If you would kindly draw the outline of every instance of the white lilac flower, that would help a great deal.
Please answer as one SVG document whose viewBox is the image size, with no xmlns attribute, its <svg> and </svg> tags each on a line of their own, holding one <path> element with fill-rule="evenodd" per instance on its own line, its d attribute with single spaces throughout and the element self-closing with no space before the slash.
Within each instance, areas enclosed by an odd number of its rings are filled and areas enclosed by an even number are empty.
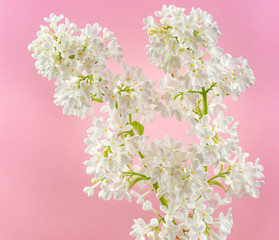
<svg viewBox="0 0 279 240">
<path fill-rule="evenodd" d="M 203 146 L 204 153 L 204 157 L 207 158 L 213 158 L 215 161 L 220 159 L 220 155 L 219 152 L 220 146 L 217 144 L 213 144 L 211 145 L 207 145 Z"/>
<path fill-rule="evenodd" d="M 231 211 L 231 208 L 229 208 L 227 212 L 227 214 L 225 217 L 223 212 L 220 213 L 219 217 L 220 221 L 220 225 L 219 230 L 221 233 L 226 235 L 230 234 L 233 222 Z"/>
<path fill-rule="evenodd" d="M 148 200 L 144 202 L 143 205 L 142 209 L 146 211 L 148 211 L 152 210 L 153 206 L 152 207 L 152 202 Z"/>
<path fill-rule="evenodd" d="M 117 170 L 118 169 L 118 165 L 113 154 L 109 154 L 108 157 L 105 157 L 101 159 L 101 163 L 105 165 L 108 170 L 108 171 L 113 172 Z"/>
<path fill-rule="evenodd" d="M 165 169 L 159 165 L 158 165 L 154 167 L 153 167 L 150 174 L 149 173 L 150 178 L 151 176 L 150 183 L 153 184 L 157 182 L 163 182 L 163 180 L 165 176 Z"/>
<path fill-rule="evenodd" d="M 196 160 L 196 159 L 192 161 L 192 165 L 190 167 L 188 164 L 187 169 L 190 174 L 191 178 L 201 179 L 205 178 L 207 174 L 204 170 L 204 169 L 201 165 L 198 160 Z"/>
<path fill-rule="evenodd" d="M 227 139 L 222 145 L 221 148 L 221 152 L 222 154 L 221 155 L 223 156 L 222 161 L 228 162 L 227 160 L 232 153 L 237 151 L 237 145 L 234 140 L 233 142 L 231 139 Z"/>
<path fill-rule="evenodd" d="M 216 192 L 214 195 L 214 197 L 217 201 L 219 206 L 220 205 L 226 205 L 231 203 L 232 201 L 232 200 L 229 194 L 228 193 L 224 196 L 226 197 L 222 199 L 218 193 Z"/>
<path fill-rule="evenodd" d="M 209 128 L 210 118 L 210 116 L 208 115 L 206 115 L 202 117 L 195 126 L 196 129 L 200 131 L 204 129 L 205 128 Z"/>
<path fill-rule="evenodd" d="M 122 117 L 123 118 L 120 118 L 116 116 L 115 118 L 114 116 L 114 120 L 112 125 L 112 129 L 116 131 L 123 132 L 129 131 L 132 130 L 132 126 L 129 124 L 127 124 L 128 120 L 127 119 Z"/>
<path fill-rule="evenodd" d="M 98 153 L 103 146 L 102 145 L 97 138 L 93 137 L 94 136 L 89 136 L 89 138 L 87 138 L 84 140 L 85 144 L 87 144 L 88 145 L 85 151 L 85 152 L 90 154 L 94 156 L 94 155 Z"/>
<path fill-rule="evenodd" d="M 237 127 L 239 123 L 237 122 L 235 122 L 229 131 L 231 137 L 230 138 L 232 141 L 237 142 L 238 142 L 239 138 L 238 139 L 238 134 L 236 130 Z"/>
<path fill-rule="evenodd" d="M 134 219 L 134 225 L 132 226 L 133 230 L 130 234 L 132 237 L 135 237 L 135 240 L 145 240 L 145 239 L 144 235 L 149 231 L 148 226 L 142 218 L 138 218 L 140 219 Z"/>
<path fill-rule="evenodd" d="M 163 224 L 162 229 L 160 233 L 159 232 L 159 237 L 162 239 L 174 240 L 176 236 L 176 234 L 179 230 L 179 226 L 177 225 L 175 225 L 172 223 L 173 222 L 168 220 L 164 223 Z"/>
<path fill-rule="evenodd" d="M 83 34 L 89 38 L 95 37 L 101 30 L 101 28 L 98 23 L 95 23 L 92 27 L 90 24 L 86 24 L 86 26 L 82 31 Z"/>
<path fill-rule="evenodd" d="M 185 179 L 183 182 L 183 183 L 175 185 L 175 195 L 178 200 L 178 201 L 183 203 L 185 200 L 186 199 L 191 197 L 193 193 L 193 186 L 190 181 L 191 180 Z"/>
<path fill-rule="evenodd" d="M 169 203 L 168 209 L 166 206 L 162 205 L 160 206 L 160 210 L 164 213 L 166 214 L 165 219 L 168 221 L 172 221 L 174 219 L 180 221 L 182 221 L 183 217 L 183 214 L 181 212 L 177 211 L 177 205 L 175 203 L 171 203 L 170 205 Z"/>
<path fill-rule="evenodd" d="M 201 209 L 205 209 L 206 207 L 205 203 L 204 205 L 204 200 L 202 198 L 199 198 L 199 199 L 191 202 L 186 206 L 190 209 L 194 209 L 198 208 Z M 197 222 L 199 218 L 200 219 L 199 217 L 202 217 L 197 215 Z"/>
<path fill-rule="evenodd" d="M 198 106 L 198 100 L 202 99 L 201 98 L 200 94 L 194 93 L 195 94 L 191 94 L 187 92 L 185 93 L 183 93 L 183 105 L 186 107 L 190 107 L 194 109 L 195 108 Z"/>
<path fill-rule="evenodd" d="M 158 154 L 154 157 L 154 160 L 153 160 L 156 164 L 161 165 L 165 167 L 170 167 L 171 165 L 171 160 L 173 156 L 173 153 L 171 152 L 167 152 L 166 154 L 163 148 L 159 148 L 158 150 Z"/>
<path fill-rule="evenodd" d="M 214 131 L 209 128 L 205 128 L 207 127 L 204 128 L 200 131 L 198 132 L 197 136 L 201 141 L 201 145 L 207 145 L 205 144 L 212 145 L 214 144 L 213 138 L 215 135 L 215 131 Z"/>
<path fill-rule="evenodd" d="M 103 142 L 104 146 L 109 147 L 110 147 L 110 148 L 113 153 L 117 153 L 118 149 L 116 148 L 121 145 L 123 141 L 124 140 L 118 139 L 118 138 L 116 133 L 112 133 L 112 134 L 108 139 L 104 139 Z"/>
<path fill-rule="evenodd" d="M 141 138 L 137 135 L 130 137 L 126 137 L 124 140 L 125 150 L 126 148 L 127 152 L 132 153 L 136 153 L 134 152 L 138 150 L 140 146 L 140 141 L 143 139 Z"/>
<path fill-rule="evenodd" d="M 226 96 L 230 94 L 232 91 L 230 86 L 226 85 L 226 83 L 222 81 L 220 81 L 214 89 L 215 90 L 213 90 L 215 94 L 221 96 L 222 100 L 224 100 Z"/>
<path fill-rule="evenodd" d="M 215 125 L 215 130 L 218 134 L 219 132 L 228 133 L 228 124 L 230 124 L 233 120 L 233 118 L 232 117 L 228 117 L 224 118 L 224 114 L 223 112 L 219 112 L 218 116 L 217 118 L 213 120 L 213 124 Z"/>
<path fill-rule="evenodd" d="M 50 23 L 55 22 L 57 22 L 63 19 L 64 18 L 63 14 L 61 14 L 58 16 L 54 15 L 56 14 L 51 13 L 49 18 L 44 17 L 46 18 L 44 18 L 45 21 Z"/>
<path fill-rule="evenodd" d="M 190 239 L 193 240 L 198 240 L 198 239 L 202 240 L 207 239 L 206 234 L 205 236 L 204 232 L 206 228 L 206 227 L 205 223 L 202 220 L 202 216 L 199 215 L 199 213 L 195 212 L 194 216 L 193 214 L 193 219 L 192 219 L 188 221 L 190 226 L 190 230 L 189 235 L 190 233 Z"/>
<path fill-rule="evenodd" d="M 214 211 L 213 208 L 209 208 L 211 207 L 204 209 L 196 209 L 196 211 L 199 215 L 200 216 L 202 217 L 207 224 L 211 224 L 213 223 L 213 219 L 211 215 L 212 215 Z"/>
<path fill-rule="evenodd" d="M 63 109 L 63 113 L 69 115 L 76 115 L 82 118 L 86 117 L 85 116 L 85 113 L 93 115 L 93 108 L 91 104 L 90 95 L 89 91 L 91 90 L 90 86 L 85 85 L 80 88 L 76 80 L 72 79 L 74 80 L 68 81 L 62 81 L 56 82 L 57 86 L 56 90 L 56 94 L 53 96 L 56 98 L 54 102 L 56 105 L 60 105 L 64 107 Z"/>
<path fill-rule="evenodd" d="M 89 128 L 87 131 L 88 133 L 92 133 L 93 132 L 92 136 L 97 139 L 98 139 L 104 136 L 105 137 L 107 138 L 108 137 L 111 135 L 111 119 L 108 119 L 105 124 L 104 121 L 103 117 L 99 117 L 101 118 L 96 118 L 93 122 L 94 127 Z"/>
<path fill-rule="evenodd" d="M 121 52 L 122 50 L 122 48 L 114 39 L 112 40 L 108 43 L 108 47 L 107 56 L 109 58 L 113 58 L 116 62 L 120 62 L 123 58 L 123 56 Z"/>
<path fill-rule="evenodd" d="M 94 187 L 92 186 L 89 187 L 89 186 L 85 187 L 84 187 L 83 191 L 89 196 L 87 197 L 92 197 L 94 193 Z"/>
</svg>

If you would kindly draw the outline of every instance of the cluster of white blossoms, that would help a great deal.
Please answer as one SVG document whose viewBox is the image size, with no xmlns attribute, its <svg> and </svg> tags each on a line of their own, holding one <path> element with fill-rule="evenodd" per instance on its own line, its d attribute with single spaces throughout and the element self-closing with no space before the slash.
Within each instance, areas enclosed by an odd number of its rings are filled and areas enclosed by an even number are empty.
<svg viewBox="0 0 279 240">
<path fill-rule="evenodd" d="M 258 159 L 254 162 L 245 161 L 249 154 L 242 152 L 236 130 L 238 123 L 233 121 L 232 117 L 224 115 L 225 105 L 221 102 L 230 94 L 234 100 L 250 86 L 254 83 L 253 73 L 244 58 L 233 59 L 228 53 L 223 56 L 221 47 L 216 47 L 217 38 L 220 34 L 216 22 L 212 22 L 212 16 L 199 9 L 192 9 L 189 15 L 185 15 L 183 8 L 163 5 L 162 10 L 154 13 L 161 19 L 156 22 L 151 16 L 144 20 L 146 30 L 149 36 L 150 43 L 147 47 L 151 61 L 165 71 L 166 75 L 160 82 L 160 88 L 154 89 L 155 84 L 148 79 L 140 68 L 127 66 L 123 61 L 121 47 L 117 44 L 113 33 L 104 27 L 101 36 L 101 28 L 97 23 L 92 26 L 87 24 L 85 29 L 79 29 L 66 18 L 64 24 L 56 24 L 64 17 L 52 15 L 44 20 L 50 23 L 50 27 L 42 26 L 37 34 L 38 38 L 29 45 L 29 49 L 37 61 L 36 66 L 40 74 L 50 79 L 55 78 L 57 87 L 54 102 L 58 105 L 62 105 L 64 114 L 76 115 L 82 118 L 87 114 L 93 114 L 92 102 L 99 102 L 104 104 L 102 111 L 108 113 L 108 117 L 93 117 L 93 126 L 88 129 L 88 137 L 84 140 L 87 145 L 86 152 L 92 156 L 85 164 L 87 173 L 93 176 L 91 185 L 84 188 L 86 194 L 91 197 L 98 188 L 98 197 L 108 200 L 112 198 L 119 200 L 125 198 L 130 201 L 134 197 L 144 210 L 154 212 L 154 217 L 147 224 L 142 218 L 136 219 L 131 234 L 137 240 L 151 239 L 158 240 L 183 240 L 226 239 L 230 233 L 233 224 L 231 207 L 224 214 L 220 208 L 231 203 L 231 196 L 241 197 L 246 196 L 259 198 L 258 188 L 263 185 L 263 169 Z M 187 146 L 167 136 L 160 140 L 156 139 L 149 144 L 145 143 L 149 137 L 144 134 L 144 123 L 155 119 L 155 110 L 165 117 L 175 116 L 177 120 L 186 119 L 191 127 L 186 134 L 196 135 L 199 140 L 197 144 L 191 143 Z M 123 74 L 114 75 L 105 63 L 109 58 L 121 63 Z M 160 208 L 156 209 L 147 196 L 154 193 L 160 202 Z"/>
<path fill-rule="evenodd" d="M 115 40 L 114 33 L 105 28 L 103 29 L 96 23 L 92 26 L 88 23 L 84 29 L 77 28 L 76 24 L 72 23 L 66 18 L 64 24 L 56 25 L 63 19 L 63 15 L 56 16 L 52 13 L 49 18 L 45 18 L 46 22 L 50 23 L 50 27 L 41 25 L 41 30 L 37 32 L 37 39 L 32 42 L 29 46 L 29 50 L 33 52 L 32 57 L 37 60 L 35 65 L 39 73 L 50 80 L 56 77 L 56 83 L 57 87 L 55 97 L 55 104 L 63 106 L 63 113 L 69 115 L 77 115 L 83 119 L 86 113 L 93 115 L 93 108 L 90 102 L 95 101 L 102 102 L 102 97 L 110 94 L 109 87 L 113 84 L 106 80 L 107 74 L 105 71 L 106 65 L 106 61 L 111 58 L 118 62 L 124 57 L 121 54 L 121 48 Z"/>
<path fill-rule="evenodd" d="M 150 44 L 147 47 L 151 62 L 156 63 L 156 66 L 163 69 L 168 75 L 160 81 L 164 99 L 166 103 L 158 103 L 158 109 L 164 117 L 175 116 L 179 121 L 184 117 L 189 118 L 195 112 L 200 115 L 200 105 L 205 102 L 202 96 L 207 96 L 210 104 L 208 106 L 210 113 L 216 114 L 220 109 L 224 109 L 222 102 L 226 96 L 231 95 L 235 101 L 245 89 L 254 84 L 254 77 L 252 71 L 247 64 L 247 60 L 242 58 L 234 59 L 228 54 L 223 55 L 221 48 L 216 46 L 217 38 L 220 34 L 216 22 L 212 22 L 212 16 L 199 9 L 192 9 L 189 15 L 184 15 L 184 8 L 178 8 L 172 5 L 168 7 L 164 5 L 161 11 L 155 12 L 156 16 L 161 18 L 158 24 L 151 16 L 144 20 L 145 25 L 144 29 L 148 32 Z M 208 113 L 208 108 L 205 112 Z"/>
</svg>

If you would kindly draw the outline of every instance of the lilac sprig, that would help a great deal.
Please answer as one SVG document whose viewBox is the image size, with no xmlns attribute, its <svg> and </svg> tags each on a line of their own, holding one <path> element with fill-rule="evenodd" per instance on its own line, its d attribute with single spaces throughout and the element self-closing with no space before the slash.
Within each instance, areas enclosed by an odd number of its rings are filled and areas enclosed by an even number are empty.
<svg viewBox="0 0 279 240">
<path fill-rule="evenodd" d="M 85 151 L 92 157 L 85 162 L 86 173 L 92 175 L 92 184 L 83 189 L 86 194 L 92 197 L 97 190 L 99 198 L 120 200 L 126 198 L 129 202 L 134 196 L 144 211 L 153 211 L 154 217 L 147 223 L 141 218 L 135 220 L 130 235 L 138 240 L 149 239 L 187 240 L 224 239 L 230 234 L 233 223 L 230 206 L 225 214 L 219 208 L 230 204 L 233 196 L 240 198 L 244 196 L 259 198 L 258 188 L 263 185 L 263 169 L 257 158 L 255 162 L 246 161 L 248 154 L 242 151 L 236 129 L 238 124 L 231 116 L 225 116 L 224 111 L 226 107 L 223 102 L 226 97 L 231 96 L 235 100 L 249 87 L 254 84 L 254 77 L 246 59 L 241 58 L 234 59 L 230 54 L 222 54 L 222 49 L 217 46 L 217 39 L 220 34 L 217 24 L 208 13 L 199 9 L 192 9 L 189 15 L 185 14 L 183 8 L 163 5 L 162 10 L 155 12 L 158 22 L 151 16 L 143 20 L 150 42 L 147 48 L 151 62 L 167 74 L 160 82 L 160 87 L 155 89 L 155 84 L 146 77 L 141 69 L 135 66 L 128 66 L 124 63 L 121 48 L 116 41 L 114 33 L 96 23 L 80 29 L 66 18 L 64 23 L 58 23 L 63 19 L 63 15 L 52 15 L 44 20 L 50 25 L 41 27 L 36 39 L 29 45 L 38 73 L 49 79 L 56 78 L 55 104 L 63 106 L 63 113 L 84 118 L 86 114 L 94 115 L 92 102 L 103 103 L 102 111 L 108 113 L 108 118 L 93 116 L 93 126 L 88 129 L 88 136 L 85 140 L 87 147 Z M 145 121 L 153 122 L 156 110 L 164 117 L 175 117 L 179 121 L 185 119 L 191 127 L 187 134 L 196 136 L 199 142 L 186 145 L 168 136 L 146 143 L 148 138 L 144 131 Z M 122 73 L 116 75 L 106 66 L 109 59 L 121 63 Z M 153 193 L 160 202 L 160 206 L 157 210 L 147 196 Z"/>
</svg>

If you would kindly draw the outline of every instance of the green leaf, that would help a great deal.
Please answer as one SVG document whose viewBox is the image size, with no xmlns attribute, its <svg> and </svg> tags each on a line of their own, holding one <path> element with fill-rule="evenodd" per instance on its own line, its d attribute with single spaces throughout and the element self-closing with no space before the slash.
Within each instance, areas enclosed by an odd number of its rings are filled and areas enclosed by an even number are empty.
<svg viewBox="0 0 279 240">
<path fill-rule="evenodd" d="M 127 132 L 127 135 L 128 133 L 131 137 L 135 135 L 134 131 L 133 130 L 133 129 Z"/>
<path fill-rule="evenodd" d="M 70 55 L 69 57 L 70 59 L 74 59 L 75 57 L 75 55 Z"/>
<path fill-rule="evenodd" d="M 140 123 L 137 121 L 133 121 L 131 124 L 134 130 L 140 135 L 142 135 L 144 131 L 144 126 Z"/>
</svg>

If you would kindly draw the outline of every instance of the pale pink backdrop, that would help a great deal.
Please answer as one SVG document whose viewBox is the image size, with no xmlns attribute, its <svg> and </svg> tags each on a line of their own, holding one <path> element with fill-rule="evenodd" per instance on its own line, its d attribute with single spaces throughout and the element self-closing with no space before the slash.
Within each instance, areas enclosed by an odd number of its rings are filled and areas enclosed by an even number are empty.
<svg viewBox="0 0 279 240">
<path fill-rule="evenodd" d="M 142 19 L 161 8 L 162 3 L 173 4 L 185 8 L 188 13 L 192 7 L 200 7 L 213 15 L 222 34 L 218 44 L 234 57 L 245 56 L 254 71 L 257 83 L 247 91 L 237 102 L 227 101 L 229 107 L 226 113 L 232 115 L 240 124 L 238 129 L 243 150 L 249 152 L 251 161 L 259 156 L 263 165 L 266 184 L 261 190 L 260 199 L 244 198 L 233 203 L 234 226 L 229 239 L 238 240 L 251 239 L 255 240 L 272 239 L 276 240 L 279 236 L 279 196 L 278 171 L 279 167 L 278 140 L 279 107 L 278 102 L 279 82 L 278 45 L 279 41 L 278 22 L 279 1 L 273 0 L 236 0 L 232 1 L 216 0 L 145 1 L 133 0 L 103 1 L 92 0 L 64 1 L 54 0 L 43 1 L 35 0 L 0 0 L 0 28 L 1 32 L 0 43 L 0 60 L 1 80 L 0 109 L 1 113 L 0 124 L 0 239 L 11 240 L 127 240 L 132 238 L 128 235 L 134 218 L 143 217 L 147 219 L 152 216 L 143 211 L 135 202 L 129 203 L 125 200 L 104 202 L 96 196 L 89 198 L 81 191 L 89 182 L 90 178 L 86 173 L 82 162 L 90 157 L 84 153 L 85 145 L 82 140 L 86 137 L 86 130 L 91 124 L 90 116 L 82 121 L 77 118 L 62 115 L 62 109 L 53 105 L 54 82 L 50 82 L 37 75 L 31 55 L 27 50 L 27 46 L 35 37 L 40 24 L 43 24 L 43 18 L 53 12 L 57 14 L 62 13 L 81 27 L 88 23 L 97 23 L 114 31 L 123 50 L 127 64 L 141 66 L 149 78 L 156 81 L 164 74 L 148 62 L 146 54 L 147 35 L 142 29 Z M 177 124 L 175 120 L 166 120 L 158 119 L 155 125 L 146 125 L 146 133 L 159 138 L 167 134 L 188 143 L 184 131 L 187 127 L 182 124 Z"/>
</svg>

